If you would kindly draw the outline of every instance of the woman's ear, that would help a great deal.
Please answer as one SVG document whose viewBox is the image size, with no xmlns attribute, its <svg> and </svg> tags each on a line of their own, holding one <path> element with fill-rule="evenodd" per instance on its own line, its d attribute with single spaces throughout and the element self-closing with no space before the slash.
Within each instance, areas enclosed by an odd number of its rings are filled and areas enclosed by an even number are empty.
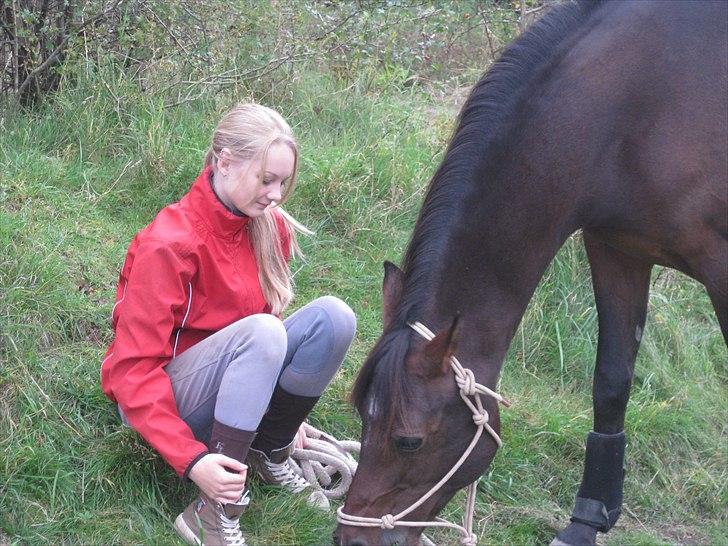
<svg viewBox="0 0 728 546">
<path fill-rule="evenodd" d="M 230 165 L 232 158 L 232 154 L 229 148 L 225 147 L 218 153 L 217 168 L 218 172 L 224 176 L 228 176 L 230 169 Z"/>
</svg>

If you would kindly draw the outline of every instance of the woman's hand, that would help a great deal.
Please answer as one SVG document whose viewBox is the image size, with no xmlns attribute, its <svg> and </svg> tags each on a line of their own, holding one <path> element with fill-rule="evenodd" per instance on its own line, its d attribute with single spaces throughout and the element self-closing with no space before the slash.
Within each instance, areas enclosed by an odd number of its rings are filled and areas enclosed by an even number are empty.
<svg viewBox="0 0 728 546">
<path fill-rule="evenodd" d="M 308 439 L 303 424 L 299 428 L 296 435 L 294 439 L 294 448 L 299 449 L 303 449 L 306 447 Z"/>
<path fill-rule="evenodd" d="M 235 503 L 240 499 L 245 485 L 247 474 L 247 465 L 221 454 L 207 454 L 198 461 L 189 472 L 189 478 L 208 496 L 221 503 Z"/>
</svg>

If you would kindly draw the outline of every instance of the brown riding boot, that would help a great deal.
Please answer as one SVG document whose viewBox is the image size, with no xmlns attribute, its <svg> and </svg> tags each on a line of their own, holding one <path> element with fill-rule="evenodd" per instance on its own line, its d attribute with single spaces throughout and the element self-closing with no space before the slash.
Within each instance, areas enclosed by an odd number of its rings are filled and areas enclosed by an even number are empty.
<svg viewBox="0 0 728 546">
<path fill-rule="evenodd" d="M 222 504 L 212 499 L 203 493 L 184 510 L 176 519 L 174 525 L 179 536 L 187 543 L 194 546 L 245 546 L 246 543 L 239 526 L 239 518 L 249 504 L 250 498 L 247 489 L 239 501 L 235 503 Z"/>
<path fill-rule="evenodd" d="M 247 488 L 237 503 L 220 504 L 202 492 L 175 520 L 175 528 L 182 539 L 189 544 L 200 546 L 245 546 L 245 541 L 239 528 L 239 518 L 251 501 Z M 208 448 L 211 453 L 219 453 L 242 462 L 245 460 L 250 446 L 255 436 L 255 432 L 242 430 L 214 421 Z"/>
</svg>

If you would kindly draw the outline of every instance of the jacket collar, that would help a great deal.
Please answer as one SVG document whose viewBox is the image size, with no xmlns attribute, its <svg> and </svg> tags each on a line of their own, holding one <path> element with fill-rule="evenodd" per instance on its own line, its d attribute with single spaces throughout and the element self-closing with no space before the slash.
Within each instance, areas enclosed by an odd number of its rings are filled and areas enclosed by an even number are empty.
<svg viewBox="0 0 728 546">
<path fill-rule="evenodd" d="M 232 238 L 248 225 L 250 218 L 246 216 L 239 216 L 230 211 L 219 199 L 212 188 L 212 166 L 206 166 L 198 176 L 188 194 L 190 206 L 210 231 L 215 235 L 224 238 Z"/>
</svg>

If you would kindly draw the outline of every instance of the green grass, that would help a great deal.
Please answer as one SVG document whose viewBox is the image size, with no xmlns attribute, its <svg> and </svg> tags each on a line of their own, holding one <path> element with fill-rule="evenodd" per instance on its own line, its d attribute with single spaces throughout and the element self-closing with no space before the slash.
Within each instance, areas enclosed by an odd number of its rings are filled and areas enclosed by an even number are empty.
<svg viewBox="0 0 728 546">
<path fill-rule="evenodd" d="M 111 337 L 109 319 L 118 271 L 131 237 L 163 206 L 181 196 L 198 171 L 213 123 L 235 99 L 229 92 L 169 109 L 158 95 L 146 95 L 111 66 L 101 65 L 70 78 L 56 98 L 31 113 L 6 108 L 0 121 L 0 544 L 178 544 L 170 523 L 194 494 L 133 431 L 122 427 L 98 384 L 100 359 Z M 308 258 L 293 264 L 298 293 L 294 308 L 323 293 L 338 294 L 355 309 L 359 322 L 358 335 L 343 368 L 312 415 L 312 423 L 341 437 L 358 437 L 358 420 L 346 400 L 357 370 L 379 333 L 381 261 L 401 259 L 426 183 L 436 167 L 454 122 L 453 96 L 464 97 L 453 81 L 473 82 L 479 69 L 456 75 L 433 72 L 431 86 L 403 86 L 413 66 L 390 56 L 383 66 L 361 59 L 342 76 L 333 65 L 311 63 L 294 66 L 291 84 L 277 88 L 258 82 L 240 92 L 279 108 L 294 126 L 304 150 L 300 186 L 288 209 L 317 233 L 300 241 Z M 727 542 L 728 458 L 726 451 L 726 349 L 706 294 L 699 284 L 669 270 L 655 270 L 646 327 L 627 415 L 628 449 L 625 510 L 618 526 L 601 541 L 608 545 L 718 544 Z M 581 474 L 585 437 L 591 426 L 591 382 L 596 346 L 596 316 L 583 247 L 577 234 L 568 241 L 546 273 L 515 337 L 504 368 L 501 390 L 516 403 L 502 414 L 504 447 L 479 485 L 475 530 L 486 544 L 545 544 L 566 521 Z M 254 483 L 254 503 L 242 522 L 252 544 L 326 544 L 335 521 Z M 452 534 L 431 533 L 445 545 L 456 540 Z M 462 507 L 452 502 L 445 514 L 459 518 Z"/>
</svg>

